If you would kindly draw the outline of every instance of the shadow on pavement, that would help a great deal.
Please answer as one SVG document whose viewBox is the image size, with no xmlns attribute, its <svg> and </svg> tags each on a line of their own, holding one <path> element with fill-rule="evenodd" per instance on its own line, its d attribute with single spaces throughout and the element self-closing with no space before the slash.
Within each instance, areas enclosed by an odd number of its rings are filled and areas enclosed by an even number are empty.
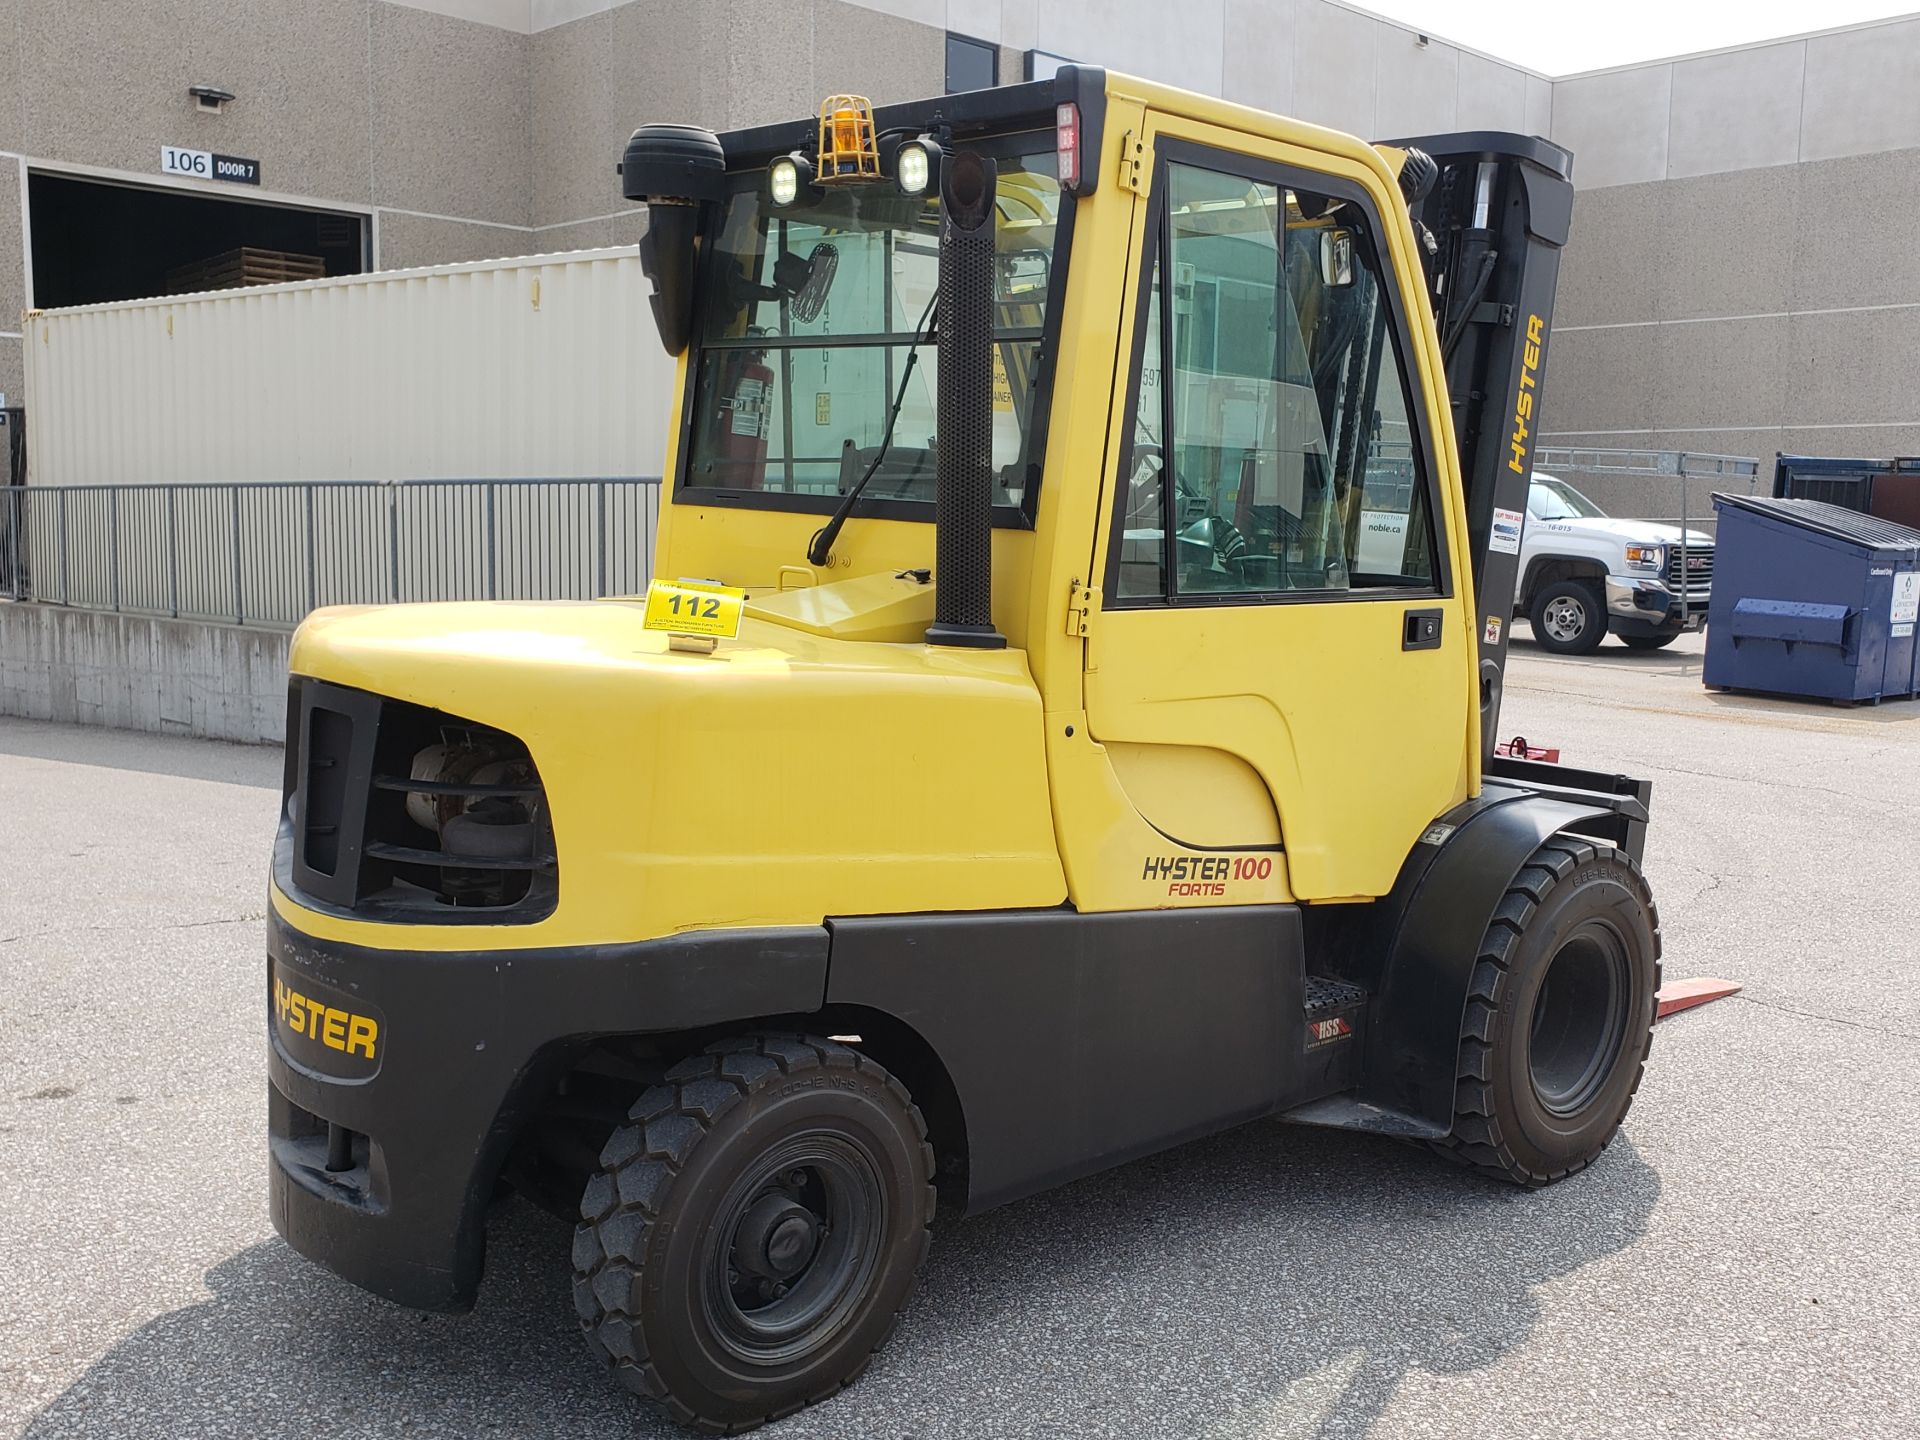
<svg viewBox="0 0 1920 1440">
<path fill-rule="evenodd" d="M 98 727 L 0 717 L 0 756 L 14 756 L 277 790 L 282 783 L 283 749 L 276 745 L 250 745 L 196 738 L 114 730 Z"/>
<path fill-rule="evenodd" d="M 1603 641 L 1599 648 L 1587 655 L 1569 656 L 1550 651 L 1538 643 L 1525 628 L 1516 627 L 1511 633 L 1509 643 L 1510 651 L 1538 658 L 1576 663 L 1591 663 L 1633 670 L 1643 670 L 1682 675 L 1700 673 L 1705 662 L 1701 651 L 1671 647 L 1647 650 L 1630 647 L 1613 637 Z"/>
<path fill-rule="evenodd" d="M 1492 1363 L 1527 1339 L 1540 1311 L 1536 1287 L 1627 1248 L 1644 1232 L 1660 1183 L 1624 1138 L 1586 1174 L 1542 1193 L 1487 1182 L 1407 1147 L 1341 1134 L 1257 1124 L 981 1217 L 937 1226 L 932 1258 L 906 1323 L 864 1380 L 832 1402 L 762 1432 L 785 1437 L 1364 1435 L 1409 1373 L 1462 1374 Z M 567 1227 L 514 1202 L 494 1217 L 489 1277 L 474 1315 L 422 1316 L 373 1300 L 271 1241 L 238 1253 L 206 1274 L 211 1300 L 157 1317 L 111 1350 L 31 1422 L 26 1440 L 109 1436 L 514 1435 L 540 1436 L 681 1435 L 615 1390 L 586 1358 L 567 1301 Z"/>
</svg>

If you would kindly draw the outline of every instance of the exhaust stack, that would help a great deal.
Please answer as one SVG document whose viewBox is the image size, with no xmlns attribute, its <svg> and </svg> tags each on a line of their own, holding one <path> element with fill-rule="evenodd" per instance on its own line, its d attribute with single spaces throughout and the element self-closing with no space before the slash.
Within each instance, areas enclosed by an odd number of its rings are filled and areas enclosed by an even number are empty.
<svg viewBox="0 0 1920 1440">
<path fill-rule="evenodd" d="M 991 604 L 992 486 L 992 368 L 994 317 L 996 163 L 976 151 L 964 149 L 942 165 L 937 312 L 937 423 L 935 621 L 925 634 L 928 644 L 976 648 L 1003 648 L 1007 641 L 993 626 Z"/>
</svg>

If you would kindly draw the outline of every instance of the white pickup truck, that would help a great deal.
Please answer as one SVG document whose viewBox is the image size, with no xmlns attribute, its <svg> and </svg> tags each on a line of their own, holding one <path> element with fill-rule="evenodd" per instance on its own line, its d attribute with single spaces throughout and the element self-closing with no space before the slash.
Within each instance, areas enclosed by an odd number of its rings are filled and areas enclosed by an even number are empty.
<svg viewBox="0 0 1920 1440">
<path fill-rule="evenodd" d="M 1523 529 L 1515 613 L 1529 618 L 1535 638 L 1544 649 L 1563 654 L 1588 654 L 1598 647 L 1609 630 L 1634 649 L 1657 649 L 1705 623 L 1714 559 L 1713 538 L 1704 532 L 1682 528 L 1660 522 L 1612 518 L 1567 482 L 1535 471 Z"/>
</svg>

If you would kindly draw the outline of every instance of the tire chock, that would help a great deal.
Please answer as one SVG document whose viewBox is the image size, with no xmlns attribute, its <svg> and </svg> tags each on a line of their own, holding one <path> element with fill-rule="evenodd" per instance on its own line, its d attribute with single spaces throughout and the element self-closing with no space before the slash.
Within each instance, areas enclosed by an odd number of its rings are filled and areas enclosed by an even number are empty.
<svg viewBox="0 0 1920 1440">
<path fill-rule="evenodd" d="M 1743 987 L 1737 982 L 1709 977 L 1672 981 L 1661 987 L 1656 996 L 1656 1020 L 1738 993 Z"/>
</svg>

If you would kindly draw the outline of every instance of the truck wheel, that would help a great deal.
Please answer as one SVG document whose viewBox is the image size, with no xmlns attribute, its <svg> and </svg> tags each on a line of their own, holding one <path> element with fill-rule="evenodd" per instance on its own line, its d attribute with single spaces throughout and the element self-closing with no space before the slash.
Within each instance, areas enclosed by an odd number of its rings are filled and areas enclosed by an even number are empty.
<svg viewBox="0 0 1920 1440">
<path fill-rule="evenodd" d="M 1574 578 L 1556 581 L 1541 588 L 1534 597 L 1529 614 L 1534 637 L 1543 648 L 1553 653 L 1583 655 L 1596 650 L 1608 632 L 1604 596 L 1599 586 L 1590 580 Z"/>
<path fill-rule="evenodd" d="M 1680 631 L 1654 634 L 1624 634 L 1619 637 L 1626 646 L 1638 650 L 1656 650 L 1664 648 L 1677 639 Z"/>
<path fill-rule="evenodd" d="M 1649 1047 L 1660 978 L 1658 917 L 1639 866 L 1615 847 L 1561 834 L 1543 843 L 1510 885 L 1481 944 L 1461 1025 L 1453 1134 L 1435 1146 L 1443 1155 L 1523 1185 L 1540 1187 L 1580 1170 L 1597 1157 L 1617 1132 L 1640 1082 Z"/>
<path fill-rule="evenodd" d="M 917 1281 L 933 1210 L 932 1155 L 923 1118 L 903 1085 L 872 1060 L 843 1045 L 814 1037 L 770 1036 L 726 1040 L 676 1066 L 641 1096 L 602 1152 L 600 1170 L 585 1188 L 573 1249 L 575 1305 L 590 1347 L 626 1387 L 658 1403 L 675 1421 L 716 1434 L 747 1429 L 832 1395 L 857 1377 L 890 1334 Z"/>
</svg>

